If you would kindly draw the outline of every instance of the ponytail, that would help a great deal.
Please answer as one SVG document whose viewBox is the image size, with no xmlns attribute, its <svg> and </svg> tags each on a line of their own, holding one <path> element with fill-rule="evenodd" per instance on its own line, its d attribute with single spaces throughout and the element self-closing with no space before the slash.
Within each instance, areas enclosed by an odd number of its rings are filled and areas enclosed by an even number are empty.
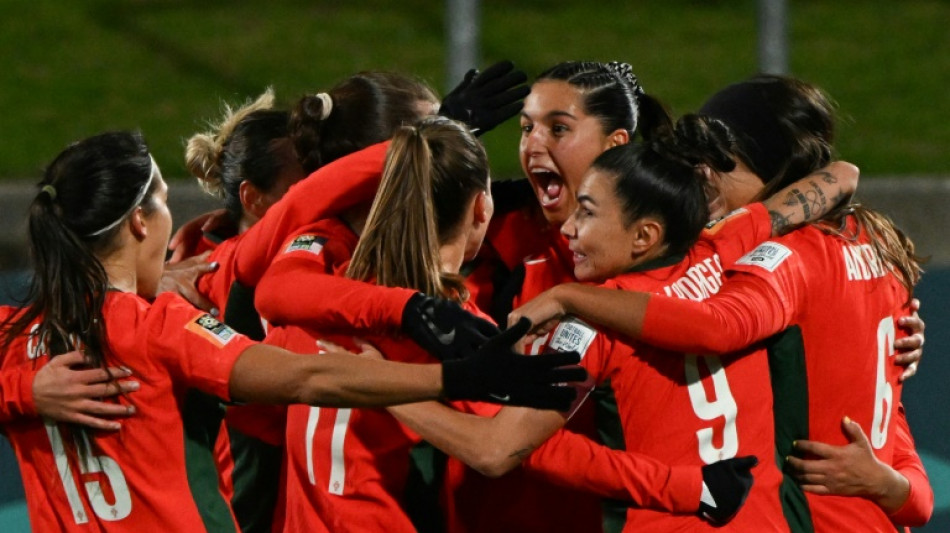
<svg viewBox="0 0 950 533">
<path fill-rule="evenodd" d="M 380 187 L 347 272 L 347 277 L 362 280 L 375 280 L 378 285 L 413 288 L 427 294 L 462 301 L 468 297 L 460 276 L 442 272 L 440 247 L 458 235 L 468 206 L 477 193 L 488 190 L 488 164 L 483 147 L 463 125 L 443 117 L 428 117 L 415 126 L 405 126 L 396 132 L 389 149 Z"/>
<path fill-rule="evenodd" d="M 38 326 L 29 332 L 36 355 L 46 352 L 51 356 L 82 347 L 92 365 L 105 368 L 106 334 L 102 308 L 109 285 L 107 274 L 96 254 L 108 253 L 113 245 L 117 228 L 138 205 L 147 206 L 156 182 L 153 178 L 157 171 L 140 134 L 119 132 L 100 135 L 71 145 L 52 162 L 29 209 L 28 236 L 34 270 L 27 295 L 27 304 L 0 325 L 4 351 L 39 318 Z"/>
</svg>

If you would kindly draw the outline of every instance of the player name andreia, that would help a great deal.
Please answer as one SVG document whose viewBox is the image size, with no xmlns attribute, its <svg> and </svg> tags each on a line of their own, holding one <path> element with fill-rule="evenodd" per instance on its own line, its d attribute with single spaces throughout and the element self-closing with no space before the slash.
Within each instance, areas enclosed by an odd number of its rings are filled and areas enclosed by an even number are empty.
<svg viewBox="0 0 950 533">
<path fill-rule="evenodd" d="M 870 244 L 856 244 L 854 245 L 843 245 L 841 249 L 847 274 L 848 281 L 864 281 L 882 277 L 887 273 L 877 255 Z"/>
</svg>

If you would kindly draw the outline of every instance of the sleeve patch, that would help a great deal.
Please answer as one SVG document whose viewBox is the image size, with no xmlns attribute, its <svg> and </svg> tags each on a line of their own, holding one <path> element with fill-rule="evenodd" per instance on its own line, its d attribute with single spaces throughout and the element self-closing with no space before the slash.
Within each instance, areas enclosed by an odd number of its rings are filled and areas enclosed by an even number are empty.
<svg viewBox="0 0 950 533">
<path fill-rule="evenodd" d="M 706 224 L 705 228 L 709 233 L 714 234 L 718 232 L 725 224 L 729 220 L 738 216 L 748 213 L 748 209 L 744 207 L 740 207 L 715 220 L 711 221 Z"/>
<path fill-rule="evenodd" d="M 792 251 L 784 245 L 774 242 L 765 242 L 738 260 L 735 264 L 751 265 L 760 267 L 773 273 L 786 259 L 792 255 Z"/>
<path fill-rule="evenodd" d="M 201 337 L 219 347 L 223 347 L 237 336 L 237 332 L 208 314 L 201 314 L 185 326 L 187 330 Z"/>
<path fill-rule="evenodd" d="M 307 251 L 316 254 L 320 254 L 321 250 L 326 242 L 326 238 L 310 234 L 298 236 L 290 243 L 284 251 L 284 253 L 288 253 L 296 251 Z"/>
<path fill-rule="evenodd" d="M 569 318 L 562 321 L 555 330 L 548 346 L 550 349 L 560 352 L 578 351 L 582 359 L 596 336 L 597 331 L 584 322 L 576 318 Z"/>
</svg>

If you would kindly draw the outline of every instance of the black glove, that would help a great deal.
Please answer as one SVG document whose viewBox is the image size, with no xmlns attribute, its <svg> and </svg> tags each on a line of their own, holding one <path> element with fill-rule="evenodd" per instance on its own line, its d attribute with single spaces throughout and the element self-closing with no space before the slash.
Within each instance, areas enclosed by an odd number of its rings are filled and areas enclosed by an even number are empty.
<svg viewBox="0 0 950 533">
<path fill-rule="evenodd" d="M 415 293 L 403 308 L 401 330 L 421 347 L 441 361 L 463 358 L 473 355 L 487 340 L 501 332 L 495 325 L 466 311 L 453 301 L 427 296 L 421 293 Z"/>
<path fill-rule="evenodd" d="M 555 352 L 532 356 L 521 355 L 512 349 L 512 345 L 527 333 L 531 322 L 523 317 L 519 323 L 489 340 L 471 357 L 443 362 L 443 388 L 445 397 L 452 399 L 469 399 L 546 409 L 568 410 L 576 396 L 576 390 L 565 383 L 585 380 L 588 376 L 584 369 L 576 365 L 580 359 L 578 352 Z"/>
<path fill-rule="evenodd" d="M 743 504 L 753 484 L 752 468 L 758 464 L 757 458 L 753 456 L 743 456 L 719 461 L 702 467 L 704 490 L 698 513 L 700 517 L 714 525 L 719 526 L 728 523 L 736 514 Z"/>
<path fill-rule="evenodd" d="M 476 68 L 468 71 L 459 85 L 444 97 L 440 107 L 440 115 L 466 123 L 474 134 L 480 135 L 492 129 L 501 123 L 519 113 L 523 106 L 522 100 L 530 93 L 530 87 L 523 85 L 527 80 L 525 73 L 515 69 L 511 61 L 501 61 L 489 67 L 481 74 Z"/>
</svg>

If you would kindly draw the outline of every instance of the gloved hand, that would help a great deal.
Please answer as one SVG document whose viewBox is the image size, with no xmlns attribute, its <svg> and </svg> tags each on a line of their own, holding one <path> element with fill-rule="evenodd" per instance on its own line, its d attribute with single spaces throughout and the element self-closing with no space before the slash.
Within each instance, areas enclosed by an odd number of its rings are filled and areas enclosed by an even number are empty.
<svg viewBox="0 0 950 533">
<path fill-rule="evenodd" d="M 522 84 L 528 80 L 524 72 L 515 69 L 513 63 L 506 60 L 494 64 L 481 73 L 476 68 L 468 71 L 458 86 L 445 96 L 441 104 L 439 113 L 443 116 L 466 123 L 475 135 L 481 135 L 519 113 L 523 106 L 522 100 L 530 93 L 530 87 Z"/>
<path fill-rule="evenodd" d="M 449 300 L 427 296 L 418 292 L 410 298 L 403 310 L 401 323 L 402 331 L 429 353 L 441 361 L 463 358 L 473 355 L 487 340 L 501 332 L 495 325 L 466 311 L 456 303 Z"/>
<path fill-rule="evenodd" d="M 471 357 L 443 362 L 443 390 L 446 397 L 452 399 L 469 399 L 546 409 L 567 410 L 576 397 L 576 390 L 565 383 L 585 380 L 588 372 L 576 365 L 580 359 L 578 352 L 555 352 L 532 356 L 521 355 L 512 349 L 512 345 L 527 333 L 531 323 L 525 318 L 515 325 L 489 340 Z"/>
<path fill-rule="evenodd" d="M 743 456 L 719 461 L 702 467 L 703 483 L 703 490 L 698 513 L 700 517 L 714 525 L 720 526 L 729 522 L 737 513 L 743 504 L 753 484 L 752 468 L 758 464 L 757 458 L 753 456 Z"/>
</svg>

